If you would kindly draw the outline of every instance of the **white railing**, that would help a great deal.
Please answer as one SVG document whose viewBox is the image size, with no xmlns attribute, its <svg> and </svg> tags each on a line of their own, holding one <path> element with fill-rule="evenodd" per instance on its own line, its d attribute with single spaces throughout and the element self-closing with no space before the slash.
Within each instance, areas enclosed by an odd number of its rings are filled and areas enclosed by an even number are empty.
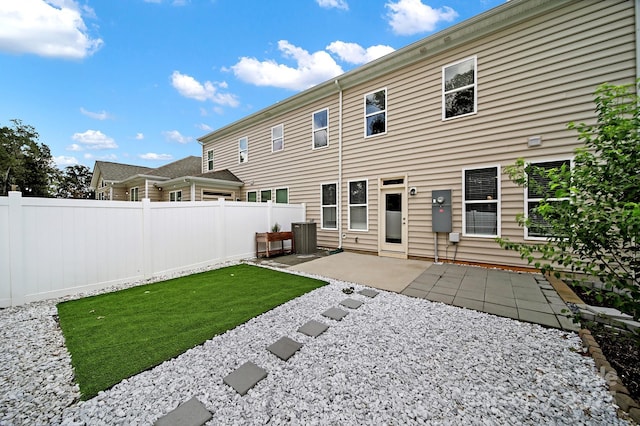
<svg viewBox="0 0 640 426">
<path fill-rule="evenodd" d="M 284 231 L 290 231 L 291 223 L 305 221 L 305 205 L 218 201 L 171 203 L 152 203 L 147 199 L 140 202 L 52 199 L 22 197 L 20 192 L 10 192 L 8 197 L 0 197 L 0 307 L 15 306 L 34 301 L 84 292 L 134 280 L 149 279 L 158 276 L 255 256 L 255 233 L 268 231 L 277 222 Z"/>
</svg>

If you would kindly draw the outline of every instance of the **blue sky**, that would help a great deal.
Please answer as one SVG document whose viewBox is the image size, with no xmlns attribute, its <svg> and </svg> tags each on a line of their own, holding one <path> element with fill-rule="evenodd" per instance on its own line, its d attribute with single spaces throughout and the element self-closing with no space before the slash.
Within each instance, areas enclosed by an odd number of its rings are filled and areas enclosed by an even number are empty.
<svg viewBox="0 0 640 426">
<path fill-rule="evenodd" d="M 202 155 L 197 138 L 308 88 L 501 4 L 503 0 L 104 0 L 0 0 L 0 126 L 9 126 L 12 118 L 34 126 L 40 135 L 39 141 L 49 146 L 59 168 L 79 163 L 92 168 L 96 160 L 110 161 L 156 167 L 190 155 Z"/>
</svg>

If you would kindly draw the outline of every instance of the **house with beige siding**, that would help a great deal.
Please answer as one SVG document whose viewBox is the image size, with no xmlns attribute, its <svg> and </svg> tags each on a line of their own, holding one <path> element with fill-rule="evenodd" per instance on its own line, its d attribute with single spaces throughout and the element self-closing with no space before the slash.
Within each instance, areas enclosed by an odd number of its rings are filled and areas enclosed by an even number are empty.
<svg viewBox="0 0 640 426">
<path fill-rule="evenodd" d="M 215 170 L 229 170 L 244 183 L 238 195 L 241 200 L 258 202 L 268 200 L 307 204 L 307 220 L 317 222 L 317 245 L 403 258 L 421 258 L 487 264 L 526 266 L 516 253 L 500 249 L 494 238 L 534 241 L 546 238 L 543 231 L 523 229 L 516 224 L 516 215 L 535 206 L 537 194 L 528 193 L 510 181 L 503 169 L 520 158 L 547 168 L 571 162 L 574 149 L 580 145 L 576 132 L 567 128 L 569 122 L 595 123 L 593 93 L 601 83 L 632 84 L 637 77 L 637 0 L 513 0 L 282 101 L 199 138 L 204 158 L 216 156 Z"/>
<path fill-rule="evenodd" d="M 146 197 L 153 201 L 168 201 L 172 202 L 191 201 L 209 201 L 223 198 L 233 201 L 237 200 L 243 183 L 229 170 L 213 170 L 212 162 L 203 162 L 202 157 L 191 156 L 173 162 L 158 168 L 153 168 L 101 161 L 96 161 L 90 187 L 96 191 L 96 199 L 122 201 L 139 201 Z"/>
</svg>

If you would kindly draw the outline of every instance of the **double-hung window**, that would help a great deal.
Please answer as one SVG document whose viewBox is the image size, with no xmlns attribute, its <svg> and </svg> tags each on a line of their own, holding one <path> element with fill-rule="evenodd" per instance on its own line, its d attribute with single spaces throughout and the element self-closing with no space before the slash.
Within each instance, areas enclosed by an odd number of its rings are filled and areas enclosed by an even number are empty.
<svg viewBox="0 0 640 426">
<path fill-rule="evenodd" d="M 247 201 L 250 202 L 257 202 L 257 191 L 249 191 L 245 194 L 247 195 Z"/>
<path fill-rule="evenodd" d="M 368 211 L 367 180 L 360 180 L 358 181 L 350 181 L 348 184 L 349 193 L 348 197 L 349 211 L 349 230 L 359 230 L 364 231 L 368 230 Z"/>
<path fill-rule="evenodd" d="M 178 202 L 182 201 L 182 191 L 180 190 L 176 191 L 171 191 L 169 195 L 170 195 L 170 202 Z"/>
<path fill-rule="evenodd" d="M 387 129 L 387 91 L 386 88 L 365 95 L 364 99 L 365 103 L 365 115 L 364 119 L 365 129 L 365 137 L 386 133 Z"/>
<path fill-rule="evenodd" d="M 323 110 L 313 113 L 312 122 L 313 144 L 313 149 L 321 148 L 328 146 L 328 109 L 323 109 Z"/>
<path fill-rule="evenodd" d="M 272 152 L 282 151 L 284 148 L 284 127 L 282 123 L 280 125 L 272 127 L 271 132 Z"/>
<path fill-rule="evenodd" d="M 244 137 L 239 139 L 238 143 L 239 157 L 239 162 L 240 164 L 249 162 L 248 161 L 248 137 Z"/>
<path fill-rule="evenodd" d="M 476 113 L 477 109 L 477 59 L 475 56 L 446 66 L 442 70 L 443 88 L 442 99 L 443 119 L 448 119 Z"/>
<path fill-rule="evenodd" d="M 568 203 L 570 198 L 559 196 L 550 187 L 550 183 L 549 172 L 553 170 L 559 171 L 563 168 L 569 170 L 571 166 L 570 160 L 559 160 L 555 161 L 537 162 L 528 164 L 527 169 L 527 177 L 528 183 L 525 191 L 526 215 L 529 220 L 529 226 L 525 228 L 525 238 L 537 238 L 544 239 L 555 236 L 550 224 L 545 220 L 538 210 L 540 202 L 544 199 L 549 204 L 553 204 Z"/>
<path fill-rule="evenodd" d="M 337 183 L 321 184 L 321 228 L 334 230 L 337 229 Z"/>
<path fill-rule="evenodd" d="M 213 171 L 214 169 L 214 151 L 212 150 L 208 150 L 207 153 L 207 171 Z"/>
<path fill-rule="evenodd" d="M 288 188 L 276 188 L 275 191 L 275 202 L 277 203 L 281 203 L 288 204 L 289 200 L 288 195 Z"/>
<path fill-rule="evenodd" d="M 139 188 L 137 187 L 133 187 L 135 188 L 131 188 L 130 193 L 130 201 L 139 201 Z"/>
<path fill-rule="evenodd" d="M 465 235 L 489 236 L 494 237 L 499 235 L 500 215 L 499 195 L 500 193 L 499 166 L 476 169 L 467 169 L 463 171 L 463 186 L 464 204 L 463 227 Z"/>
<path fill-rule="evenodd" d="M 260 201 L 264 203 L 265 203 L 271 200 L 272 194 L 272 190 L 270 189 L 266 189 L 268 190 L 261 190 L 260 193 Z"/>
</svg>

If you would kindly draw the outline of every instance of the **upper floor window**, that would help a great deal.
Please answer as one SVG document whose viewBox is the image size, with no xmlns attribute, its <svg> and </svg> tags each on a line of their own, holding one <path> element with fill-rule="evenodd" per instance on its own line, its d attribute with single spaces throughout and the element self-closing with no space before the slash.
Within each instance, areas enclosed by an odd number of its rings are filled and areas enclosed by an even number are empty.
<svg viewBox="0 0 640 426">
<path fill-rule="evenodd" d="M 169 201 L 172 202 L 178 202 L 182 201 L 182 191 L 180 190 L 176 191 L 171 191 L 169 195 L 170 195 L 170 197 Z"/>
<path fill-rule="evenodd" d="M 386 133 L 387 112 L 386 89 L 382 89 L 365 95 L 365 115 L 364 119 L 365 123 L 365 137 Z"/>
<path fill-rule="evenodd" d="M 275 201 L 277 203 L 281 203 L 288 204 L 289 200 L 288 195 L 288 188 L 277 188 L 275 191 L 276 196 Z"/>
<path fill-rule="evenodd" d="M 284 135 L 283 124 L 279 124 L 281 125 L 276 126 L 271 129 L 272 138 L 272 152 L 280 151 L 284 149 Z"/>
<path fill-rule="evenodd" d="M 348 186 L 349 192 L 348 196 L 349 210 L 349 230 L 368 230 L 368 211 L 367 180 L 362 180 L 360 181 L 349 181 Z"/>
<path fill-rule="evenodd" d="M 477 110 L 477 57 L 472 57 L 446 66 L 442 68 L 443 82 L 443 92 L 442 96 L 443 110 L 443 119 L 447 119 L 475 113 Z"/>
<path fill-rule="evenodd" d="M 499 167 L 496 166 L 478 169 L 468 169 L 463 171 L 463 199 L 464 207 L 463 224 L 464 234 L 468 235 L 489 236 L 494 237 L 499 235 L 499 217 L 500 211 L 499 204 L 500 184 L 498 175 L 499 171 Z"/>
<path fill-rule="evenodd" d="M 250 202 L 257 202 L 257 191 L 248 191 L 247 194 L 247 201 Z"/>
<path fill-rule="evenodd" d="M 328 146 L 328 109 L 323 109 L 323 110 L 313 113 L 312 127 L 313 129 L 313 147 L 314 149 Z"/>
<path fill-rule="evenodd" d="M 272 190 L 270 189 L 266 189 L 268 190 L 261 190 L 260 193 L 260 201 L 263 202 L 267 202 L 271 200 L 272 194 Z"/>
<path fill-rule="evenodd" d="M 208 150 L 207 153 L 207 171 L 213 171 L 214 169 L 214 151 L 212 150 Z"/>
<path fill-rule="evenodd" d="M 565 160 L 551 161 L 530 163 L 527 167 L 527 178 L 528 182 L 525 195 L 526 209 L 526 215 L 529 220 L 529 226 L 525 228 L 525 238 L 539 238 L 544 239 L 550 237 L 556 236 L 550 225 L 543 217 L 538 210 L 540 202 L 544 199 L 549 204 L 569 203 L 569 197 L 558 197 L 555 191 L 550 188 L 550 181 L 549 172 L 554 171 L 569 170 L 571 166 L 571 160 Z"/>
<path fill-rule="evenodd" d="M 321 184 L 321 229 L 337 229 L 337 183 Z"/>
<path fill-rule="evenodd" d="M 135 188 L 131 188 L 130 193 L 130 201 L 139 201 L 139 188 L 137 187 L 133 187 Z"/>
<path fill-rule="evenodd" d="M 238 143 L 239 157 L 239 162 L 240 164 L 248 162 L 248 137 L 244 137 L 239 139 Z"/>
</svg>

